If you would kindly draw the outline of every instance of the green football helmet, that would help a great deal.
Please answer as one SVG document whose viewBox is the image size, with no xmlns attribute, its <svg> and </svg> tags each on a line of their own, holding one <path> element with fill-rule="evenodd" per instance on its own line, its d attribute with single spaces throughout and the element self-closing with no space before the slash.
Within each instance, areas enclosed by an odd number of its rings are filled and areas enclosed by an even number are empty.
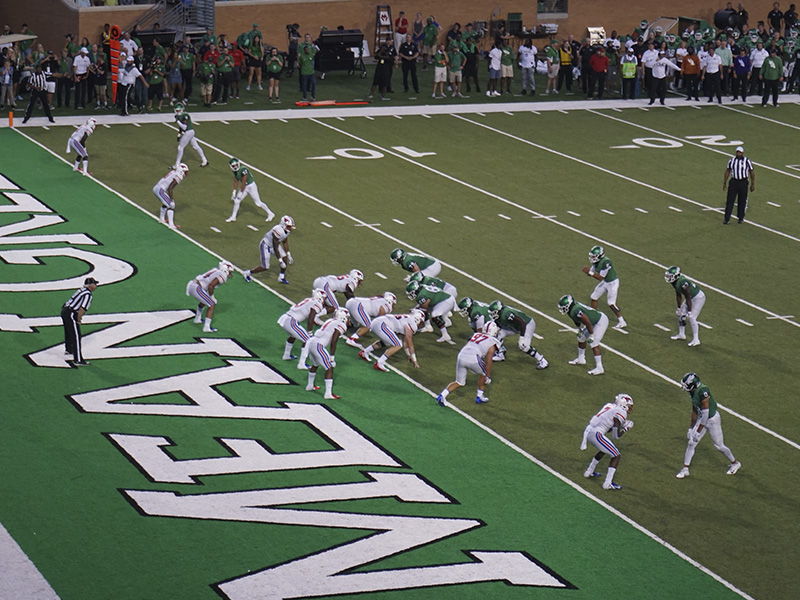
<svg viewBox="0 0 800 600">
<path fill-rule="evenodd" d="M 229 165 L 232 171 L 236 172 L 240 169 L 241 165 L 239 159 L 235 157 L 232 157 L 229 161 Z"/>
<path fill-rule="evenodd" d="M 701 383 L 697 374 L 693 372 L 690 372 L 685 374 L 681 380 L 681 386 L 684 391 L 691 392 Z"/>
<path fill-rule="evenodd" d="M 176 115 L 181 115 L 184 111 L 185 106 L 181 103 L 179 102 L 177 103 L 176 103 L 174 107 L 174 111 Z"/>
<path fill-rule="evenodd" d="M 589 252 L 588 256 L 591 263 L 595 264 L 599 262 L 604 256 L 604 250 L 602 246 L 593 246 Z"/>
<path fill-rule="evenodd" d="M 472 298 L 468 297 L 464 297 L 457 303 L 458 311 L 463 317 L 468 318 L 471 309 L 474 303 Z"/>
<path fill-rule="evenodd" d="M 422 272 L 418 271 L 410 275 L 409 281 L 414 281 L 420 284 L 422 284 L 425 277 Z"/>
<path fill-rule="evenodd" d="M 504 307 L 503 301 L 495 300 L 490 304 L 488 309 L 492 320 L 496 320 L 500 318 L 500 314 Z"/>
<path fill-rule="evenodd" d="M 412 281 L 408 283 L 406 289 L 406 293 L 409 299 L 414 300 L 416 299 L 420 288 L 421 287 L 419 283 L 420 282 Z"/>
<path fill-rule="evenodd" d="M 681 271 L 680 267 L 676 266 L 672 266 L 667 269 L 664 275 L 665 281 L 668 283 L 673 283 L 678 280 L 681 275 Z"/>
<path fill-rule="evenodd" d="M 563 314 L 568 314 L 570 310 L 574 304 L 574 299 L 571 295 L 567 294 L 567 295 L 562 296 L 558 302 L 557 309 Z"/>
<path fill-rule="evenodd" d="M 398 265 L 401 265 L 403 260 L 405 257 L 405 252 L 401 248 L 397 248 L 392 251 L 390 257 L 392 262 Z"/>
</svg>

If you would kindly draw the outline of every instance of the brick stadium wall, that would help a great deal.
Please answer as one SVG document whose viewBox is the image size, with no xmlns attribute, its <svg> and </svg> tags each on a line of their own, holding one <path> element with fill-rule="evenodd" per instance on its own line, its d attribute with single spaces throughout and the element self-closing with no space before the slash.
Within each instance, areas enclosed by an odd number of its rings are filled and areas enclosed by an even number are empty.
<svg viewBox="0 0 800 600">
<path fill-rule="evenodd" d="M 267 42 L 284 49 L 286 45 L 286 23 L 300 23 L 302 33 L 309 32 L 315 37 L 323 25 L 334 30 L 339 24 L 348 29 L 362 29 L 369 44 L 373 46 L 377 2 L 363 0 L 324 0 L 312 1 L 274 0 L 232 0 L 216 3 L 216 32 L 226 33 L 231 41 L 241 32 L 250 30 L 253 22 L 258 22 Z M 530 29 L 540 22 L 559 23 L 559 39 L 571 33 L 578 38 L 585 36 L 587 26 L 603 26 L 609 34 L 614 28 L 622 34 L 630 32 L 643 18 L 651 21 L 660 16 L 690 16 L 713 22 L 713 14 L 725 4 L 719 1 L 671 0 L 667 8 L 661 0 L 641 0 L 635 5 L 617 0 L 569 0 L 568 16 L 536 16 L 536 0 L 513 0 L 503 6 L 498 18 L 506 18 L 509 13 L 522 13 L 523 24 Z M 77 10 L 71 0 L 2 0 L 0 4 L 0 24 L 8 23 L 17 32 L 24 21 L 39 35 L 45 48 L 60 49 L 64 43 L 64 34 L 70 32 L 97 42 L 105 22 L 124 26 L 150 7 L 139 5 L 132 7 L 103 7 Z M 496 5 L 494 0 L 417 0 L 408 6 L 401 3 L 391 4 L 394 19 L 402 9 L 411 23 L 419 10 L 424 16 L 433 15 L 446 31 L 453 22 L 490 21 Z M 758 19 L 764 20 L 772 7 L 771 0 L 758 0 L 745 3 L 753 27 Z M 781 2 L 782 11 L 788 8 L 789 2 Z"/>
</svg>

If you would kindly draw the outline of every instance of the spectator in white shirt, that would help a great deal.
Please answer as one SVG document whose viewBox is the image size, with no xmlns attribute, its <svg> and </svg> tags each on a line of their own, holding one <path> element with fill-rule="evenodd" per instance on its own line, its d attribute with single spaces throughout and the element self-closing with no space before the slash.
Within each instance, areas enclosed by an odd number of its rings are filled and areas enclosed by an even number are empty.
<svg viewBox="0 0 800 600">
<path fill-rule="evenodd" d="M 642 54 L 641 63 L 644 69 L 644 87 L 649 91 L 652 86 L 652 70 L 653 64 L 657 61 L 659 57 L 658 53 L 655 49 L 654 43 L 650 42 L 648 45 L 648 49 Z"/>
<path fill-rule="evenodd" d="M 132 39 L 130 33 L 126 31 L 123 35 L 123 39 L 119 43 L 121 49 L 125 50 L 126 56 L 133 56 L 138 48 L 138 44 Z"/>
<path fill-rule="evenodd" d="M 518 57 L 519 63 L 522 73 L 522 94 L 526 95 L 529 88 L 531 95 L 535 95 L 535 83 L 534 76 L 535 72 L 537 48 L 533 46 L 531 38 L 528 37 L 518 50 Z"/>
<path fill-rule="evenodd" d="M 75 90 L 75 109 L 84 109 L 86 104 L 88 89 L 88 69 L 91 64 L 91 60 L 88 56 L 88 49 L 85 47 L 81 47 L 78 55 L 73 58 L 73 78 Z"/>
<path fill-rule="evenodd" d="M 652 71 L 652 85 L 650 91 L 650 105 L 654 104 L 656 96 L 659 98 L 661 105 L 665 105 L 665 101 L 667 85 L 667 70 L 671 69 L 675 71 L 680 71 L 679 67 L 665 57 L 665 51 L 661 50 L 657 61 L 653 64 Z"/>
<path fill-rule="evenodd" d="M 760 71 L 764 62 L 769 56 L 769 52 L 764 49 L 764 44 L 760 41 L 756 44 L 756 48 L 751 51 L 750 57 L 752 66 L 751 79 L 750 94 L 757 93 L 760 97 L 763 93 L 763 82 L 759 77 Z"/>
</svg>

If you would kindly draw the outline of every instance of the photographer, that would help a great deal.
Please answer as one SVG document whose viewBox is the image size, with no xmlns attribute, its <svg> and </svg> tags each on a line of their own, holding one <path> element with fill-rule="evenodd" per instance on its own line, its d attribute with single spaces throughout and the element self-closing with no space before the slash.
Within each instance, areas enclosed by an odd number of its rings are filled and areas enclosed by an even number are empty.
<svg viewBox="0 0 800 600">
<path fill-rule="evenodd" d="M 200 64 L 198 68 L 198 74 L 201 84 L 201 94 L 204 107 L 210 107 L 211 105 L 214 82 L 216 71 L 215 60 L 213 54 L 208 54 L 205 61 Z"/>
<path fill-rule="evenodd" d="M 287 73 L 287 76 L 291 76 L 294 70 L 294 66 L 297 59 L 298 51 L 298 46 L 300 37 L 299 30 L 299 24 L 290 24 L 286 26 L 288 41 Z"/>
<path fill-rule="evenodd" d="M 393 71 L 399 64 L 399 58 L 395 49 L 391 41 L 384 41 L 375 54 L 376 66 L 370 93 L 367 98 L 371 100 L 377 87 L 382 99 L 387 99 L 384 93 L 392 93 L 391 84 L 391 78 Z"/>
<path fill-rule="evenodd" d="M 152 110 L 153 106 L 153 100 L 157 98 L 158 102 L 157 110 L 161 111 L 163 103 L 163 96 L 162 92 L 165 73 L 165 68 L 160 55 L 156 54 L 145 70 L 145 74 L 148 78 L 150 87 L 149 86 L 147 95 L 148 101 L 148 110 Z"/>
</svg>

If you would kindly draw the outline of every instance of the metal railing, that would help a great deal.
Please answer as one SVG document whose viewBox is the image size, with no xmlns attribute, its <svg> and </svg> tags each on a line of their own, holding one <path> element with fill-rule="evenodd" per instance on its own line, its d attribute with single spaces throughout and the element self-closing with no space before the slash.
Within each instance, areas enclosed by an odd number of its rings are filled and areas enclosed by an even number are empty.
<svg viewBox="0 0 800 600">
<path fill-rule="evenodd" d="M 172 30 L 182 37 L 190 30 L 203 29 L 207 27 L 213 28 L 215 15 L 214 0 L 157 0 L 152 8 L 127 25 L 122 31 L 131 31 L 135 28 L 142 31 L 152 30 L 155 24 L 159 23 L 161 30 Z"/>
<path fill-rule="evenodd" d="M 568 0 L 538 0 L 538 14 L 561 13 L 567 14 L 568 10 Z"/>
</svg>

